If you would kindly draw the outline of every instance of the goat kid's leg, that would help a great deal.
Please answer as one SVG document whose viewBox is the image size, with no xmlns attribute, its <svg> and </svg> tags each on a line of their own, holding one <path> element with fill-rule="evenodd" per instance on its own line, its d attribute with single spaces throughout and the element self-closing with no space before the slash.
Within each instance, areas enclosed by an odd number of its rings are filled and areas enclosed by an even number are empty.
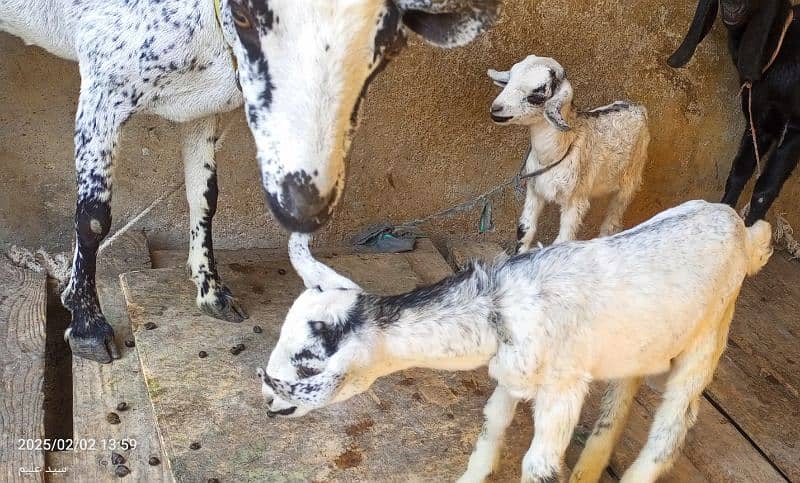
<svg viewBox="0 0 800 483">
<path fill-rule="evenodd" d="M 190 212 L 190 244 L 187 264 L 190 275 L 197 287 L 197 306 L 205 313 L 215 318 L 231 322 L 240 322 L 249 317 L 241 305 L 222 282 L 218 273 L 213 252 L 212 221 L 217 209 L 218 189 L 214 149 L 216 141 L 217 118 L 213 116 L 186 123 L 183 127 L 183 150 L 185 170 L 186 193 Z"/>
<path fill-rule="evenodd" d="M 523 253 L 529 251 L 533 245 L 536 236 L 538 220 L 541 214 L 545 204 L 544 200 L 534 191 L 534 180 L 530 180 L 527 184 L 527 190 L 526 197 L 522 213 L 519 219 L 519 223 L 517 227 L 517 238 L 516 253 Z"/>
<path fill-rule="evenodd" d="M 553 244 L 556 244 L 568 241 L 574 240 L 585 216 L 589 208 L 589 200 L 571 200 L 569 203 L 561 207 L 560 228 L 559 233 Z"/>
<path fill-rule="evenodd" d="M 642 382 L 641 378 L 628 378 L 610 382 L 603 396 L 601 406 L 601 413 L 573 471 L 569 483 L 588 482 L 598 482 L 609 461 L 615 446 L 623 430 L 636 394 Z"/>
<path fill-rule="evenodd" d="M 576 381 L 570 385 L 542 386 L 536 395 L 534 405 L 534 427 L 535 433 L 532 444 L 523 459 L 522 483 L 549 483 L 563 480 L 563 459 L 580 416 L 581 407 L 588 387 L 584 381 Z"/>
<path fill-rule="evenodd" d="M 468 467 L 464 475 L 457 481 L 461 483 L 482 482 L 492 473 L 496 466 L 505 432 L 512 421 L 518 401 L 504 388 L 498 385 L 484 409 L 485 421 L 481 432 L 469 461 Z"/>
<path fill-rule="evenodd" d="M 91 89 L 83 88 L 88 84 L 84 78 L 76 119 L 75 142 L 75 157 L 78 194 L 75 216 L 76 244 L 70 281 L 61 296 L 63 305 L 72 313 L 72 320 L 65 333 L 65 338 L 70 345 L 73 355 L 102 363 L 109 363 L 120 356 L 114 341 L 114 332 L 102 312 L 97 294 L 95 281 L 97 252 L 102 241 L 111 229 L 111 205 L 113 178 L 113 160 L 119 129 L 132 112 L 121 107 L 130 105 L 128 101 L 93 84 Z"/>
<path fill-rule="evenodd" d="M 703 389 L 710 383 L 720 357 L 726 345 L 728 329 L 733 316 L 736 297 L 729 304 L 717 329 L 687 351 L 675 359 L 662 402 L 655 415 L 646 444 L 632 465 L 623 475 L 621 483 L 654 482 L 669 469 L 677 456 L 684 441 L 686 434 L 696 421 Z"/>
<path fill-rule="evenodd" d="M 750 227 L 757 221 L 765 218 L 768 211 L 780 192 L 784 183 L 790 176 L 800 160 L 800 126 L 793 126 L 789 125 L 785 134 L 783 143 L 777 148 L 764 167 L 762 172 L 755 185 L 749 211 L 745 219 L 745 224 Z"/>
<path fill-rule="evenodd" d="M 608 236 L 618 233 L 622 228 L 622 220 L 626 210 L 635 195 L 636 187 L 624 187 L 614 194 L 608 205 L 607 213 L 600 228 L 599 236 Z"/>
</svg>

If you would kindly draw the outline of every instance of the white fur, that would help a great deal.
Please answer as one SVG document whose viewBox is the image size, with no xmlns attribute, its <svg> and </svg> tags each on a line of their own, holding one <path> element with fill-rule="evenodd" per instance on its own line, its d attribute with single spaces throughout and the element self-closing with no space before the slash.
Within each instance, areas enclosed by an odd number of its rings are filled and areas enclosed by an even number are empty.
<svg viewBox="0 0 800 483">
<path fill-rule="evenodd" d="M 528 181 L 527 194 L 523 211 L 519 221 L 520 251 L 528 251 L 535 242 L 537 223 L 546 202 L 556 202 L 561 208 L 560 230 L 555 243 L 574 239 L 593 198 L 613 194 L 599 235 L 604 236 L 618 232 L 622 227 L 622 220 L 625 210 L 640 186 L 650 137 L 648 132 L 646 110 L 642 106 L 618 102 L 584 113 L 576 111 L 572 103 L 573 91 L 562 66 L 553 59 L 529 56 L 506 72 L 488 71 L 495 84 L 505 87 L 492 104 L 492 115 L 504 118 L 507 123 L 529 126 L 531 150 L 525 165 L 527 174 L 562 161 L 548 172 Z M 542 89 L 543 104 L 533 104 L 526 99 L 538 89 Z M 556 125 L 546 115 L 549 108 L 560 115 L 566 125 Z M 550 82 L 554 79 L 560 83 L 559 88 L 551 91 Z"/>
<path fill-rule="evenodd" d="M 641 378 L 668 372 L 663 404 L 656 413 L 648 442 L 622 481 L 653 482 L 669 467 L 694 420 L 703 388 L 709 383 L 724 347 L 736 299 L 745 276 L 757 272 L 771 255 L 769 224 L 761 221 L 749 229 L 728 206 L 693 200 L 661 213 L 645 223 L 617 235 L 580 242 L 568 242 L 499 261 L 489 267 L 478 264 L 435 285 L 394 297 L 373 296 L 358 289 L 307 289 L 291 307 L 266 370 L 258 369 L 272 411 L 295 408 L 294 417 L 365 391 L 376 378 L 411 366 L 463 371 L 485 365 L 499 386 L 485 408 L 486 422 L 461 482 L 482 481 L 492 472 L 504 434 L 519 400 L 533 400 L 536 435 L 523 461 L 523 481 L 551 481 L 561 476 L 563 455 L 569 443 L 589 383 L 594 380 L 612 381 L 600 419 L 573 474 L 576 481 L 595 481 L 605 467 Z M 316 375 L 307 379 L 298 375 L 297 354 L 311 354 Z M 321 350 L 332 337 L 331 354 Z M 306 279 L 306 286 L 317 286 L 316 280 Z M 300 275 L 314 274 L 305 268 Z M 304 264 L 319 264 L 311 258 Z"/>
</svg>

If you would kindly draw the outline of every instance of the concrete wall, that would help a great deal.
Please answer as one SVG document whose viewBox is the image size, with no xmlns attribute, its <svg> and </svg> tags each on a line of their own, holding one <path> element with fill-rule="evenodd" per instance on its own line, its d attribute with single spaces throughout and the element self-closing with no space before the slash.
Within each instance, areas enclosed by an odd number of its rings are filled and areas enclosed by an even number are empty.
<svg viewBox="0 0 800 483">
<path fill-rule="evenodd" d="M 579 107 L 589 108 L 625 97 L 648 106 L 653 136 L 644 187 L 627 214 L 627 223 L 635 223 L 679 202 L 694 198 L 719 199 L 744 124 L 739 109 L 737 80 L 726 51 L 723 28 L 718 24 L 687 70 L 672 70 L 665 65 L 666 56 L 678 45 L 693 13 L 693 2 L 552 0 L 509 0 L 499 26 L 468 48 L 442 52 L 413 39 L 408 50 L 392 63 L 372 87 L 350 157 L 347 193 L 325 235 L 330 240 L 344 239 L 364 224 L 385 219 L 398 223 L 438 212 L 490 189 L 514 175 L 527 143 L 524 129 L 491 125 L 487 109 L 497 90 L 484 75 L 487 67 L 506 68 L 529 53 L 554 57 L 567 67 Z M 79 85 L 77 67 L 0 33 L 0 241 L 66 249 L 70 242 L 75 189 L 72 162 L 72 123 Z M 249 133 L 240 110 L 223 118 L 228 133 L 219 156 L 221 197 L 216 223 L 216 245 L 222 247 L 279 246 L 285 237 L 265 209 Z M 182 180 L 176 127 L 156 118 L 140 116 L 126 126 L 117 165 L 113 212 L 117 227 Z M 180 192 L 167 200 L 142 221 L 155 247 L 182 247 L 187 239 L 186 202 Z M 508 189 L 494 201 L 495 230 L 486 237 L 498 240 L 512 240 L 521 201 Z M 452 234 L 477 236 L 480 208 L 422 226 L 437 238 Z M 787 212 L 791 224 L 800 227 L 800 176 L 796 172 L 786 185 L 774 212 Z M 552 237 L 557 225 L 556 210 L 548 210 L 541 236 Z M 601 202 L 594 209 L 584 236 L 593 233 L 599 221 Z"/>
</svg>

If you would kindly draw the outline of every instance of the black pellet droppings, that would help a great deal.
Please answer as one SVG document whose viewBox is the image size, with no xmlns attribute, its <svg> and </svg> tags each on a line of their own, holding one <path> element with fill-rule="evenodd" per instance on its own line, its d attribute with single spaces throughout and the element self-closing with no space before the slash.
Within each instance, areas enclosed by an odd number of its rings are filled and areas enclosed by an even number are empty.
<svg viewBox="0 0 800 483">
<path fill-rule="evenodd" d="M 135 343 L 133 339 L 127 339 L 124 341 L 124 345 L 129 348 L 131 348 L 135 347 Z"/>
<path fill-rule="evenodd" d="M 198 450 L 201 448 L 201 444 L 198 442 L 194 442 L 190 444 L 189 448 L 192 450 Z"/>
<path fill-rule="evenodd" d="M 287 271 L 284 269 L 279 269 L 278 272 L 279 275 L 286 275 Z"/>
<path fill-rule="evenodd" d="M 230 353 L 233 355 L 237 355 L 241 353 L 245 348 L 245 345 L 240 343 L 236 346 L 235 346 L 230 349 Z"/>
<path fill-rule="evenodd" d="M 220 483 L 220 480 L 216 478 L 209 478 L 207 481 L 207 483 Z"/>
<path fill-rule="evenodd" d="M 125 463 L 125 457 L 118 453 L 112 451 L 111 456 L 111 461 L 113 465 L 120 465 Z"/>
<path fill-rule="evenodd" d="M 206 351 L 201 351 L 198 353 L 198 357 L 201 358 L 205 358 L 209 355 L 208 354 Z"/>
<path fill-rule="evenodd" d="M 148 462 L 150 466 L 156 466 L 160 464 L 160 459 L 157 457 L 153 456 L 149 458 Z"/>
<path fill-rule="evenodd" d="M 115 475 L 121 478 L 126 476 L 130 474 L 130 470 L 124 465 L 117 465 L 115 469 Z"/>
<path fill-rule="evenodd" d="M 121 422 L 120 418 L 118 414 L 114 412 L 111 412 L 107 414 L 106 419 L 107 422 L 114 425 L 119 424 Z"/>
<path fill-rule="evenodd" d="M 125 402 L 120 402 L 116 407 L 117 410 L 120 411 L 124 411 L 128 409 L 128 404 Z"/>
<path fill-rule="evenodd" d="M 257 325 L 253 327 L 253 332 L 259 334 L 263 332 L 263 328 Z"/>
<path fill-rule="evenodd" d="M 149 322 L 145 324 L 144 327 L 146 330 L 152 330 L 157 328 L 157 326 L 156 324 L 152 322 Z"/>
</svg>

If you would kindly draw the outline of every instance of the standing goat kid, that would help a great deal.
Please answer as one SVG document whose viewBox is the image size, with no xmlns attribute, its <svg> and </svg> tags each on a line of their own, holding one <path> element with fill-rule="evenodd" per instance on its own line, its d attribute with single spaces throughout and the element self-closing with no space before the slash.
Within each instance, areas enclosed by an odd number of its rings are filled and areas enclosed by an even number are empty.
<svg viewBox="0 0 800 483">
<path fill-rule="evenodd" d="M 593 198 L 614 193 L 600 231 L 601 237 L 621 230 L 624 212 L 640 186 L 650 138 L 647 126 L 647 113 L 643 106 L 622 102 L 618 102 L 586 112 L 577 112 L 573 105 L 573 90 L 562 66 L 553 59 L 531 55 L 513 66 L 510 71 L 488 70 L 489 77 L 503 90 L 491 105 L 491 117 L 496 123 L 530 126 L 530 149 L 525 165 L 527 174 L 541 170 L 541 174 L 528 181 L 526 198 L 517 233 L 519 252 L 528 251 L 534 243 L 538 220 L 546 202 L 556 202 L 561 208 L 560 230 L 555 244 L 574 239 Z"/>
<path fill-rule="evenodd" d="M 325 223 L 341 196 L 345 175 L 344 161 L 357 117 L 361 97 L 389 58 L 404 47 L 407 27 L 438 47 L 449 48 L 468 43 L 492 23 L 499 13 L 500 0 L 220 0 L 218 16 L 214 0 L 1 0 L 0 29 L 79 64 L 81 87 L 75 126 L 75 162 L 78 189 L 75 217 L 76 240 L 72 276 L 61 298 L 73 317 L 66 334 L 74 355 L 106 363 L 118 357 L 112 329 L 102 313 L 95 289 L 96 251 L 111 229 L 112 177 L 120 128 L 136 113 L 145 112 L 183 123 L 183 151 L 190 218 L 189 272 L 197 287 L 197 304 L 206 314 L 228 321 L 240 322 L 247 315 L 219 277 L 213 253 L 212 222 L 217 207 L 218 189 L 214 151 L 217 135 L 217 114 L 245 105 L 247 120 L 255 141 L 266 199 L 275 218 L 291 231 L 312 232 Z"/>
<path fill-rule="evenodd" d="M 377 296 L 363 292 L 356 284 L 312 258 L 304 235 L 293 235 L 289 245 L 292 262 L 307 287 L 290 309 L 266 370 L 258 369 L 271 415 L 298 416 L 365 391 L 378 377 L 411 367 L 466 371 L 489 364 L 489 374 L 499 383 L 485 408 L 486 420 L 462 482 L 482 481 L 497 462 L 502 439 L 520 400 L 534 400 L 535 437 L 523 461 L 524 482 L 556 481 L 562 473 L 563 455 L 571 439 L 590 381 L 611 380 L 597 424 L 572 475 L 575 481 L 596 481 L 606 466 L 642 377 L 668 373 L 664 401 L 656 413 L 646 446 L 622 479 L 628 483 L 652 482 L 669 468 L 697 414 L 701 393 L 709 383 L 725 344 L 737 296 L 746 275 L 756 273 L 771 256 L 770 227 L 765 221 L 748 228 L 728 205 L 691 201 L 664 212 L 637 227 L 610 237 L 580 242 L 569 242 L 514 256 L 489 267 L 479 264 L 429 287 L 396 296 Z"/>
</svg>

